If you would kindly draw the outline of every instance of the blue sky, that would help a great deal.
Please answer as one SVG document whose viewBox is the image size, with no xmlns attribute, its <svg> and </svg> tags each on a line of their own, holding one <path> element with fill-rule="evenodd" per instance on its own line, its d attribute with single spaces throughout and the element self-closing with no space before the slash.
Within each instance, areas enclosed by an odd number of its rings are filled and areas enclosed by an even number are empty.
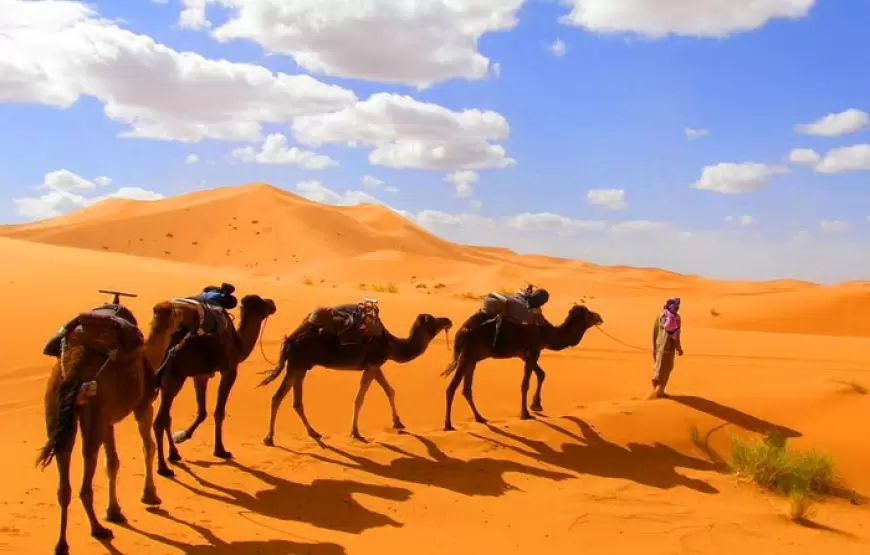
<svg viewBox="0 0 870 555">
<path fill-rule="evenodd" d="M 616 264 L 655 266 L 714 277 L 761 279 L 788 277 L 827 282 L 870 277 L 866 254 L 870 241 L 870 33 L 870 3 L 865 1 L 761 0 L 666 2 L 647 0 L 474 0 L 460 6 L 449 0 L 299 1 L 281 13 L 279 0 L 133 0 L 91 3 L 0 0 L 0 11 L 11 14 L 11 24 L 0 23 L 0 49 L 14 53 L 0 65 L 0 222 L 15 223 L 63 213 L 109 195 L 151 199 L 212 187 L 264 181 L 325 203 L 381 202 L 447 239 Z M 279 74 L 311 76 L 315 80 L 284 82 Z M 687 137 L 687 129 L 703 130 L 700 137 Z"/>
</svg>

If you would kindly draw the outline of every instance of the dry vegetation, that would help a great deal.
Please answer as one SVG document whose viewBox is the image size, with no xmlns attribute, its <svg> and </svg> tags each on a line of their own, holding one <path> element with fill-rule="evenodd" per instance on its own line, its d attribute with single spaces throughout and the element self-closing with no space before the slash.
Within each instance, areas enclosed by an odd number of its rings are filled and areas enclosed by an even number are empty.
<svg viewBox="0 0 870 555">
<path fill-rule="evenodd" d="M 380 293 L 399 293 L 399 289 L 397 285 L 393 282 L 389 282 L 385 284 L 367 284 L 363 283 L 359 284 L 359 289 L 369 291 Z"/>
</svg>

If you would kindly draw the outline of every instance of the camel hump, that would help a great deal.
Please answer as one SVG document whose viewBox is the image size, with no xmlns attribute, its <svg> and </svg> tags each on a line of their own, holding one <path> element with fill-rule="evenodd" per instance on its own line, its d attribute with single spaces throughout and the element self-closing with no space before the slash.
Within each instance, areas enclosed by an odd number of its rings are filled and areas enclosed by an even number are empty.
<svg viewBox="0 0 870 555">
<path fill-rule="evenodd" d="M 171 299 L 171 303 L 187 304 L 195 307 L 199 318 L 199 327 L 195 330 L 189 330 L 200 335 L 207 334 L 224 334 L 230 331 L 231 323 L 225 309 L 221 306 L 209 302 L 200 297 L 185 297 Z"/>
<path fill-rule="evenodd" d="M 42 352 L 49 356 L 59 357 L 61 353 L 61 343 L 62 339 L 68 339 L 77 344 L 105 353 L 118 349 L 125 352 L 131 352 L 144 345 L 144 337 L 138 326 L 136 318 L 131 311 L 122 305 L 106 304 L 89 311 L 81 313 L 65 324 L 60 329 L 49 341 Z"/>
<path fill-rule="evenodd" d="M 524 303 L 513 297 L 509 297 L 500 293 L 495 292 L 491 292 L 485 296 L 482 302 L 480 311 L 492 317 L 500 316 L 509 322 L 523 324 L 531 324 L 537 321 L 537 314 Z"/>
</svg>

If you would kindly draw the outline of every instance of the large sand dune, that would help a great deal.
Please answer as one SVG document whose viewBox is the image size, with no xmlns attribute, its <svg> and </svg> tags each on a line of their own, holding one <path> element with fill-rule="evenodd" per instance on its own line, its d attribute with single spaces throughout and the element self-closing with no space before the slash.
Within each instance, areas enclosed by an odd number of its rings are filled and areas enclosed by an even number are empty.
<svg viewBox="0 0 870 555">
<path fill-rule="evenodd" d="M 280 413 L 274 449 L 263 446 L 272 387 L 256 388 L 257 372 L 271 366 L 257 348 L 243 367 L 230 400 L 225 439 L 236 460 L 226 462 L 213 458 L 211 418 L 181 450 L 185 460 L 176 480 L 158 479 L 163 510 L 149 513 L 141 503 L 142 455 L 132 418 L 117 427 L 121 457 L 120 499 L 130 523 L 108 546 L 91 539 L 79 502 L 72 501 L 69 537 L 73 553 L 225 554 L 508 553 L 817 553 L 870 553 L 870 514 L 865 504 L 833 499 L 818 503 L 809 525 L 796 525 L 784 516 L 787 501 L 742 482 L 724 470 L 729 435 L 782 431 L 796 448 L 819 448 L 832 454 L 843 482 L 860 494 L 870 494 L 870 398 L 855 385 L 870 386 L 870 289 L 860 282 L 827 287 L 799 282 L 722 282 L 650 269 L 612 268 L 445 242 L 381 206 L 331 207 L 312 203 L 262 184 L 202 192 L 150 203 L 111 200 L 54 220 L 0 229 L 0 256 L 4 261 L 0 412 L 4 442 L 0 550 L 17 553 L 46 553 L 53 548 L 58 519 L 55 470 L 35 470 L 35 453 L 44 440 L 42 395 L 51 360 L 39 354 L 43 343 L 67 317 L 102 302 L 98 288 L 120 288 L 140 294 L 128 304 L 144 320 L 157 300 L 194 293 L 204 284 L 231 280 L 241 292 L 273 297 L 279 307 L 262 337 L 266 358 L 276 359 L 278 343 L 312 307 L 378 295 L 387 327 L 402 336 L 420 311 L 451 317 L 457 325 L 478 307 L 480 293 L 529 281 L 548 287 L 554 296 L 545 313 L 559 322 L 572 301 L 582 301 L 603 315 L 608 336 L 593 328 L 577 348 L 545 355 L 544 415 L 533 421 L 518 420 L 521 361 L 484 361 L 475 378 L 476 401 L 491 425 L 474 424 L 460 395 L 453 410 L 458 432 L 442 432 L 445 380 L 438 376 L 450 359 L 442 337 L 412 364 L 385 366 L 409 434 L 391 431 L 388 404 L 379 389 L 371 390 L 361 419 L 366 445 L 347 438 L 358 373 L 315 369 L 306 382 L 306 409 L 313 424 L 326 435 L 323 449 L 306 436 L 288 401 Z M 650 376 L 649 329 L 664 298 L 675 293 L 684 297 L 685 347 L 670 386 L 673 399 L 646 401 Z M 174 407 L 174 429 L 187 425 L 194 415 L 192 387 L 188 384 Z M 709 442 L 709 453 L 693 444 L 688 430 L 694 425 Z M 101 513 L 105 502 L 105 478 L 99 470 L 96 494 Z M 77 448 L 73 461 L 73 487 L 76 492 L 82 467 Z"/>
</svg>

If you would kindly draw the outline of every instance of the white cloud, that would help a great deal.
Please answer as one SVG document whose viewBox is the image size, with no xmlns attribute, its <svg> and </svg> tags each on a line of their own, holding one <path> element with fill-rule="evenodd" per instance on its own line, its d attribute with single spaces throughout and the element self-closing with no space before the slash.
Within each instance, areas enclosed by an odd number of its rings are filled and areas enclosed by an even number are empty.
<svg viewBox="0 0 870 555">
<path fill-rule="evenodd" d="M 299 195 L 310 200 L 326 204 L 345 206 L 367 203 L 378 204 L 386 204 L 378 199 L 362 191 L 354 190 L 349 190 L 341 194 L 333 191 L 317 180 L 309 180 L 296 183 L 295 189 Z"/>
<path fill-rule="evenodd" d="M 232 156 L 244 162 L 254 162 L 262 164 L 289 164 L 296 165 L 309 170 L 319 170 L 338 165 L 337 161 L 327 156 L 293 147 L 288 147 L 287 137 L 279 133 L 274 133 L 267 136 L 259 151 L 250 146 L 237 148 L 232 151 Z"/>
<path fill-rule="evenodd" d="M 106 117 L 130 126 L 120 137 L 196 142 L 205 139 L 260 141 L 262 123 L 286 123 L 295 116 L 340 109 L 355 104 L 356 98 L 352 91 L 320 82 L 310 76 L 275 73 L 261 66 L 206 58 L 194 52 L 178 52 L 145 36 L 120 28 L 116 23 L 100 18 L 92 8 L 80 3 L 60 0 L 42 1 L 2 0 L 3 21 L 0 28 L 0 102 L 43 104 L 62 109 L 69 108 L 81 97 L 93 97 L 103 103 Z"/>
<path fill-rule="evenodd" d="M 830 174 L 847 172 L 852 171 L 870 171 L 870 144 L 860 144 L 851 146 L 836 148 L 829 150 L 821 161 L 816 164 L 815 169 L 816 172 Z"/>
<path fill-rule="evenodd" d="M 289 55 L 297 65 L 310 72 L 387 83 L 399 83 L 422 87 L 454 78 L 476 80 L 486 78 L 494 63 L 478 51 L 478 40 L 487 33 L 510 30 L 517 25 L 516 15 L 525 0 L 428 0 L 424 1 L 390 0 L 367 1 L 327 0 L 182 0 L 185 7 L 180 23 L 189 27 L 206 26 L 205 4 L 220 4 L 228 9 L 228 21 L 214 29 L 211 34 L 217 40 L 223 42 L 239 39 L 252 40 L 269 52 Z"/>
<path fill-rule="evenodd" d="M 551 213 L 522 213 L 505 220 L 505 225 L 510 228 L 526 231 L 548 231 L 560 233 L 565 233 L 581 229 L 604 229 L 606 225 L 604 221 L 597 221 L 579 220 Z"/>
<path fill-rule="evenodd" d="M 385 182 L 382 180 L 370 175 L 364 175 L 361 179 L 362 184 L 367 187 L 376 188 L 385 185 Z"/>
<path fill-rule="evenodd" d="M 837 113 L 831 113 L 811 123 L 799 124 L 795 126 L 795 132 L 802 134 L 829 137 L 834 137 L 846 134 L 854 133 L 863 129 L 870 127 L 870 114 L 858 109 L 850 109 Z"/>
<path fill-rule="evenodd" d="M 814 149 L 800 148 L 795 148 L 790 151 L 788 158 L 789 162 L 796 164 L 814 166 L 820 162 L 821 156 Z"/>
<path fill-rule="evenodd" d="M 548 50 L 556 57 L 560 57 L 564 55 L 566 51 L 566 44 L 560 39 L 556 39 L 552 44 L 548 46 Z"/>
<path fill-rule="evenodd" d="M 142 200 L 157 200 L 164 197 L 160 194 L 137 187 L 123 187 L 106 195 L 94 197 L 88 197 L 83 195 L 95 192 L 98 185 L 105 186 L 109 185 L 112 181 L 109 177 L 102 176 L 90 181 L 66 169 L 62 169 L 46 173 L 42 184 L 36 186 L 33 190 L 46 192 L 37 197 L 31 197 L 12 199 L 19 215 L 29 220 L 38 220 L 56 217 L 85 207 L 108 198 L 120 198 Z"/>
<path fill-rule="evenodd" d="M 208 0 L 182 0 L 182 3 L 185 7 L 180 14 L 178 24 L 183 29 L 193 29 L 191 30 L 210 28 L 212 24 L 207 20 L 205 11 Z"/>
<path fill-rule="evenodd" d="M 369 157 L 369 163 L 397 169 L 413 168 L 446 171 L 465 169 L 506 168 L 515 164 L 514 160 L 507 157 L 504 148 L 489 142 L 506 139 L 510 133 L 507 120 L 497 112 L 472 109 L 456 112 L 435 104 L 421 102 L 404 95 L 377 93 L 367 99 L 345 109 L 330 113 L 297 117 L 293 122 L 294 135 L 301 143 L 315 147 L 324 144 L 342 144 L 349 147 L 372 147 Z"/>
<path fill-rule="evenodd" d="M 483 205 L 482 201 L 478 199 L 474 199 L 470 201 L 469 200 L 469 204 L 472 209 L 477 211 L 481 209 L 482 209 Z M 868 217 L 868 221 L 870 221 L 870 217 Z"/>
<path fill-rule="evenodd" d="M 560 23 L 581 27 L 597 33 L 632 33 L 651 38 L 662 38 L 670 34 L 684 36 L 722 38 L 733 34 L 757 30 L 773 19 L 794 19 L 806 17 L 816 0 L 663 0 L 659 1 L 641 0 L 562 0 L 563 4 L 571 6 L 571 12 L 559 19 Z"/>
<path fill-rule="evenodd" d="M 93 180 L 95 184 L 96 184 L 103 187 L 108 186 L 112 183 L 112 179 L 106 176 L 99 176 Z"/>
<path fill-rule="evenodd" d="M 700 177 L 692 186 L 692 188 L 724 194 L 740 194 L 752 192 L 763 188 L 767 185 L 772 177 L 776 175 L 788 174 L 790 170 L 786 167 L 769 165 L 751 162 L 743 163 L 721 163 L 704 167 Z"/>
<path fill-rule="evenodd" d="M 152 3 L 157 4 L 167 4 L 168 2 L 168 0 L 151 0 Z"/>
<path fill-rule="evenodd" d="M 704 128 L 685 128 L 684 133 L 689 140 L 694 140 L 705 137 L 709 135 L 709 131 Z"/>
<path fill-rule="evenodd" d="M 393 194 L 395 194 L 399 192 L 399 188 L 394 186 L 388 186 L 384 188 L 384 191 Z"/>
<path fill-rule="evenodd" d="M 599 206 L 612 210 L 622 210 L 628 206 L 625 199 L 625 191 L 621 189 L 595 189 L 587 191 L 586 200 L 588 204 Z"/>
<path fill-rule="evenodd" d="M 199 162 L 199 156 L 195 154 L 189 154 L 184 158 L 184 163 L 190 165 L 195 164 Z"/>
<path fill-rule="evenodd" d="M 847 223 L 841 220 L 823 220 L 820 222 L 820 226 L 825 232 L 837 233 L 844 232 L 848 227 Z"/>
<path fill-rule="evenodd" d="M 444 181 L 455 186 L 455 195 L 459 198 L 468 198 L 474 194 L 473 185 L 479 181 L 479 176 L 476 172 L 468 170 L 461 170 L 448 175 L 444 177 Z"/>
<path fill-rule="evenodd" d="M 752 216 L 748 215 L 743 215 L 738 217 L 726 216 L 725 221 L 728 224 L 735 224 L 741 226 L 750 226 L 757 222 Z"/>
<path fill-rule="evenodd" d="M 610 231 L 616 233 L 648 232 L 662 230 L 670 226 L 665 222 L 661 222 L 646 220 L 630 220 L 617 223 L 610 226 Z"/>
</svg>

